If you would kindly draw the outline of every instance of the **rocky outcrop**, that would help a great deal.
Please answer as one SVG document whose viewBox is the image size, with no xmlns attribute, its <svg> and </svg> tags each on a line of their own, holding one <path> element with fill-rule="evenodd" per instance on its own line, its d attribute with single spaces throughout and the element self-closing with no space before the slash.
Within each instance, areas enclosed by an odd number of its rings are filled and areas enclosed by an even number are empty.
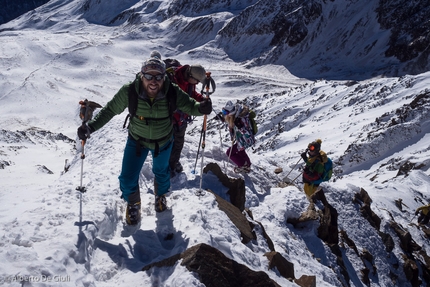
<svg viewBox="0 0 430 287">
<path fill-rule="evenodd" d="M 158 262 L 143 267 L 141 271 L 147 271 L 154 267 L 168 267 L 172 266 L 178 262 L 178 260 L 182 260 L 180 264 L 185 267 L 191 272 L 197 274 L 201 282 L 208 287 L 217 287 L 221 286 L 226 287 L 246 287 L 250 286 L 261 287 L 276 287 L 280 286 L 268 276 L 265 272 L 259 271 L 254 271 L 245 266 L 234 261 L 225 256 L 222 252 L 206 244 L 198 244 L 188 249 L 184 252 Z"/>
<path fill-rule="evenodd" d="M 252 223 L 248 222 L 246 218 L 240 211 L 240 210 L 229 202 L 223 199 L 219 196 L 213 193 L 215 197 L 218 204 L 219 209 L 225 212 L 234 225 L 238 228 L 241 233 L 242 241 L 245 244 L 252 240 L 256 240 L 256 236 L 254 232 Z"/>
<path fill-rule="evenodd" d="M 430 11 L 430 7 L 427 1 L 388 0 L 380 0 L 377 10 L 377 14 L 378 20 L 382 28 L 391 30 L 391 34 L 387 51 L 386 49 L 385 54 L 388 58 L 393 56 L 404 62 L 412 60 L 408 67 L 416 72 L 422 72 L 428 69 L 430 51 L 429 47 L 430 41 L 430 26 L 428 22 Z"/>
<path fill-rule="evenodd" d="M 245 208 L 245 181 L 241 178 L 230 178 L 222 172 L 221 168 L 215 163 L 208 163 L 203 170 L 204 174 L 210 171 L 215 175 L 216 175 L 219 180 L 223 185 L 229 189 L 227 193 L 230 197 L 230 202 L 235 206 L 242 212 Z"/>
<path fill-rule="evenodd" d="M 50 1 L 48 0 L 24 0 L 18 1 L 0 0 L 0 25 L 20 16 L 21 15 L 38 7 Z"/>
</svg>

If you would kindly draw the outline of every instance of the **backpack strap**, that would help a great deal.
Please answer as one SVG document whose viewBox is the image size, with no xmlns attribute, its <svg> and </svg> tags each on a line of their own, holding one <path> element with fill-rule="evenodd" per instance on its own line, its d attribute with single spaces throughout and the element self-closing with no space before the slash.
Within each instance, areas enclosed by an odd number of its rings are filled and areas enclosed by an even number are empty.
<svg viewBox="0 0 430 287">
<path fill-rule="evenodd" d="M 126 117 L 123 126 L 124 129 L 127 125 L 127 129 L 128 129 L 130 123 L 126 124 L 128 120 L 136 116 L 140 120 L 145 120 L 148 125 L 150 120 L 163 120 L 168 117 L 160 118 L 145 118 L 141 116 L 136 115 L 138 103 L 138 96 L 137 92 L 135 88 L 135 80 L 128 86 L 128 109 L 129 113 Z M 170 82 L 166 97 L 168 101 L 169 110 L 169 114 L 168 118 L 173 122 L 173 114 L 177 107 L 176 103 L 177 95 L 172 84 Z"/>
<path fill-rule="evenodd" d="M 155 157 L 157 157 L 159 155 L 160 151 L 159 142 L 160 142 L 167 139 L 172 136 L 172 130 L 171 130 L 168 135 L 165 136 L 161 138 L 157 139 L 154 140 L 141 137 L 138 137 L 137 143 L 136 146 L 136 156 L 140 157 L 141 155 L 141 142 L 151 143 L 155 143 L 154 156 Z"/>
<path fill-rule="evenodd" d="M 138 102 L 138 96 L 137 92 L 135 88 L 135 80 L 129 85 L 128 90 L 128 109 L 129 113 L 125 119 L 123 126 L 123 128 L 125 128 L 128 120 L 135 116 L 136 114 Z M 128 129 L 130 122 L 127 126 L 127 130 Z"/>
<path fill-rule="evenodd" d="M 123 128 L 125 128 L 128 120 L 136 116 L 139 120 L 146 121 L 147 126 L 150 121 L 164 120 L 170 117 L 170 122 L 173 123 L 173 114 L 177 107 L 176 103 L 177 95 L 175 90 L 172 84 L 170 83 L 166 94 L 166 98 L 168 102 L 169 117 L 159 118 L 145 118 L 141 116 L 136 115 L 138 103 L 138 95 L 135 88 L 135 80 L 129 85 L 128 92 L 128 109 L 129 113 L 124 121 Z M 138 138 L 136 148 L 136 155 L 139 156 L 141 155 L 141 142 L 151 143 L 155 143 L 154 157 L 157 157 L 159 153 L 159 142 L 163 141 L 167 139 L 172 136 L 172 129 L 167 135 L 161 138 L 157 139 L 151 139 L 140 137 Z M 130 120 L 126 128 L 128 129 L 130 124 Z"/>
</svg>

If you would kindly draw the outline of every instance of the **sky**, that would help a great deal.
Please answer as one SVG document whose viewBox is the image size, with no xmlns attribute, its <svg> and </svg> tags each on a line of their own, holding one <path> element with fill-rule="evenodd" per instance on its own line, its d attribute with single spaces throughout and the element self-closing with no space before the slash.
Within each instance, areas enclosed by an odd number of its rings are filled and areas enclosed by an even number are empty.
<svg viewBox="0 0 430 287">
<path fill-rule="evenodd" d="M 31 27 L 28 15 L 0 26 L 0 80 L 0 163 L 1 201 L 0 286 L 138 286 L 188 286 L 203 286 L 195 275 L 179 264 L 169 268 L 154 268 L 146 272 L 140 272 L 142 267 L 169 257 L 200 243 L 211 245 L 230 258 L 256 271 L 264 271 L 281 286 L 298 286 L 284 278 L 275 270 L 268 270 L 265 254 L 270 250 L 259 232 L 256 240 L 246 244 L 241 243 L 240 233 L 224 212 L 218 209 L 214 196 L 209 191 L 197 197 L 202 177 L 202 186 L 228 200 L 227 190 L 212 173 L 201 175 L 201 154 L 197 155 L 203 117 L 198 118 L 189 126 L 181 159 L 185 171 L 171 180 L 171 190 L 167 195 L 168 210 L 157 215 L 154 210 L 152 162 L 149 156 L 141 171 L 142 223 L 132 229 L 124 224 L 125 203 L 120 198 L 118 179 L 127 132 L 122 127 L 126 112 L 113 118 L 107 125 L 92 135 L 85 146 L 85 159 L 81 160 L 81 148 L 75 132 L 80 124 L 78 101 L 86 99 L 105 105 L 122 85 L 132 80 L 151 51 L 157 48 L 165 58 L 174 57 L 185 63 L 199 63 L 211 72 L 217 87 L 212 96 L 214 110 L 219 111 L 228 100 L 244 100 L 256 110 L 259 129 L 256 146 L 248 151 L 253 164 L 249 175 L 236 175 L 224 151 L 231 145 L 227 130 L 213 119 L 216 114 L 210 114 L 203 163 L 217 163 L 230 178 L 244 178 L 246 189 L 246 207 L 251 210 L 256 221 L 261 222 L 278 252 L 294 265 L 295 276 L 316 275 L 317 286 L 341 286 L 336 260 L 329 247 L 317 237 L 318 220 L 296 227 L 286 222 L 288 218 L 297 218 L 308 206 L 299 175 L 296 185 L 279 188 L 278 183 L 285 177 L 294 178 L 300 174 L 300 155 L 312 140 L 322 138 L 322 148 L 335 163 L 335 173 L 331 181 L 322 184 L 327 200 L 338 212 L 339 230 L 345 230 L 360 251 L 370 250 L 378 273 L 370 275 L 371 286 L 411 286 L 402 270 L 392 266 L 403 261 L 399 240 L 389 225 L 394 218 L 412 237 L 429 254 L 429 240 L 415 224 L 414 210 L 427 202 L 430 196 L 429 164 L 430 160 L 429 114 L 427 105 L 411 110 L 406 109 L 417 95 L 428 92 L 430 73 L 394 78 L 378 77 L 357 82 L 314 80 L 295 77 L 285 66 L 267 65 L 250 69 L 229 59 L 223 51 L 210 43 L 185 51 L 178 47 L 166 47 L 165 38 L 151 37 L 151 24 L 146 33 L 92 24 L 75 16 L 63 21 L 60 13 Z M 387 253 L 376 230 L 360 215 L 359 208 L 351 199 L 364 188 L 373 200 L 371 208 L 382 219 L 381 230 L 391 235 L 396 243 L 393 252 Z M 362 286 L 359 271 L 364 268 L 363 261 L 345 244 L 342 253 L 350 278 L 350 286 Z M 396 176 L 399 167 L 407 161 L 424 165 L 421 169 L 412 170 L 408 176 Z M 398 119 L 399 111 L 408 111 L 402 125 L 389 125 L 393 119 Z M 403 212 L 396 207 L 394 200 L 402 198 Z M 389 278 L 390 271 L 399 276 L 396 283 Z M 82 180 L 86 193 L 76 191 Z M 174 233 L 173 240 L 163 240 L 167 233 Z M 280 166 L 282 174 L 273 173 Z"/>
</svg>

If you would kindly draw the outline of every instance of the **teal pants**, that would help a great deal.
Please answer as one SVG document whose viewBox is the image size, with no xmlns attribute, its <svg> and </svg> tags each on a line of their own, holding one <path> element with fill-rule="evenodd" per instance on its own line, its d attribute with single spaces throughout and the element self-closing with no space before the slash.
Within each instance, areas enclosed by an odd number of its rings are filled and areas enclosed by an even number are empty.
<svg viewBox="0 0 430 287">
<path fill-rule="evenodd" d="M 120 189 L 122 192 L 122 197 L 129 203 L 129 195 L 139 190 L 139 178 L 142 167 L 147 157 L 149 152 L 151 152 L 153 162 L 152 171 L 154 174 L 158 187 L 157 195 L 162 195 L 168 192 L 170 187 L 170 181 L 169 160 L 172 147 L 172 139 L 162 147 L 160 147 L 160 151 L 157 157 L 154 157 L 154 150 L 149 149 L 142 146 L 141 151 L 141 155 L 137 157 L 136 150 L 137 141 L 132 138 L 128 137 L 123 157 L 121 174 L 119 175 Z"/>
</svg>

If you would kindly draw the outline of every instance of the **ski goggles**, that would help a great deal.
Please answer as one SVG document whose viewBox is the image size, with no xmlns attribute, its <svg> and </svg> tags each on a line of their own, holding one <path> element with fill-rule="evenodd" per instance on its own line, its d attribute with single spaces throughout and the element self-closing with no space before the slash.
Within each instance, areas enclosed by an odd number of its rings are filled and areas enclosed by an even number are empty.
<svg viewBox="0 0 430 287">
<path fill-rule="evenodd" d="M 310 151 L 314 151 L 316 149 L 314 145 L 309 145 L 308 148 Z"/>
<path fill-rule="evenodd" d="M 160 74 L 154 75 L 146 73 L 142 73 L 142 75 L 146 80 L 150 81 L 154 79 L 157 81 L 161 81 L 164 77 L 164 74 Z"/>
</svg>

